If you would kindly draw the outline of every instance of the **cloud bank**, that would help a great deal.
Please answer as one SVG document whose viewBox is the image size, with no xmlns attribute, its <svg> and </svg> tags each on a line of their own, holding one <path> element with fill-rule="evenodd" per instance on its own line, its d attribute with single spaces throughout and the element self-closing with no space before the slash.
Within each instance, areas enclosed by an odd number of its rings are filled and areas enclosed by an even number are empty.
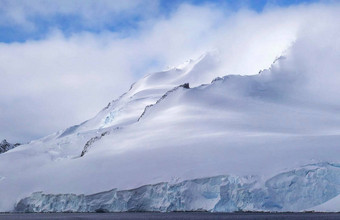
<svg viewBox="0 0 340 220">
<path fill-rule="evenodd" d="M 339 57 L 339 15 L 340 9 L 338 4 L 307 4 L 288 7 L 268 7 L 260 13 L 245 8 L 235 11 L 227 11 L 215 4 L 205 4 L 201 5 L 181 4 L 167 16 L 157 15 L 157 9 L 152 10 L 153 16 L 148 11 L 143 9 L 145 5 L 138 1 L 115 5 L 102 1 L 97 5 L 83 4 L 79 10 L 75 10 L 75 2 L 57 1 L 45 7 L 40 4 L 22 4 L 23 10 L 29 6 L 29 14 L 10 11 L 0 19 L 0 24 L 5 22 L 11 25 L 18 25 L 24 28 L 37 28 L 30 18 L 39 13 L 49 18 L 57 10 L 83 17 L 84 26 L 96 26 L 122 14 L 126 15 L 133 14 L 141 17 L 137 27 L 127 33 L 123 31 L 106 30 L 98 32 L 84 30 L 70 34 L 54 26 L 43 39 L 0 44 L 0 76 L 1 80 L 0 95 L 0 138 L 6 138 L 13 142 L 31 140 L 83 121 L 93 116 L 110 101 L 125 92 L 133 82 L 150 72 L 164 69 L 168 65 L 177 65 L 190 58 L 195 58 L 207 51 L 216 50 L 220 53 L 221 65 L 218 71 L 220 75 L 235 74 L 249 75 L 256 74 L 261 70 L 269 67 L 276 58 L 283 54 L 291 57 L 289 63 L 284 68 L 289 72 L 302 75 L 307 72 L 338 75 L 339 71 L 336 64 Z M 316 96 L 321 95 L 315 89 L 321 87 L 313 79 L 309 85 L 306 79 L 307 88 L 313 90 Z M 331 85 L 326 92 L 331 94 L 337 94 L 337 82 L 332 77 Z M 93 19 L 104 10 L 101 23 Z M 94 8 L 93 15 L 87 13 L 88 7 Z M 16 4 L 9 1 L 5 4 Z M 329 98 L 337 98 L 330 94 Z M 312 77 L 319 77 L 316 73 Z M 324 76 L 321 80 L 328 80 Z"/>
</svg>

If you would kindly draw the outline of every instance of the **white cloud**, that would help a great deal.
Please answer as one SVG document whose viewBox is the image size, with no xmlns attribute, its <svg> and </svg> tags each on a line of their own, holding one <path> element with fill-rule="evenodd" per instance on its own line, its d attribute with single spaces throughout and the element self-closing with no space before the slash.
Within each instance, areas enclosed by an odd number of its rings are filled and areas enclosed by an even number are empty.
<svg viewBox="0 0 340 220">
<path fill-rule="evenodd" d="M 203 52 L 216 48 L 220 51 L 222 64 L 219 74 L 256 74 L 259 70 L 269 67 L 273 60 L 296 41 L 296 47 L 302 47 L 294 53 L 318 52 L 301 45 L 312 35 L 323 36 L 319 34 L 324 31 L 324 37 L 309 39 L 316 44 L 329 40 L 329 44 L 334 44 L 340 32 L 336 26 L 339 22 L 339 9 L 337 5 L 326 6 L 318 4 L 286 8 L 268 8 L 264 13 L 258 13 L 247 10 L 241 10 L 237 12 L 225 12 L 215 6 L 207 5 L 199 7 L 183 4 L 169 16 L 141 23 L 138 32 L 123 38 L 116 33 L 104 32 L 98 34 L 82 32 L 66 37 L 56 29 L 46 39 L 22 43 L 0 44 L 0 75 L 1 79 L 0 96 L 0 138 L 6 138 L 13 141 L 24 141 L 39 137 L 83 121 L 92 116 L 109 102 L 128 89 L 131 83 L 150 71 L 156 71 L 168 65 L 176 65 L 190 58 L 199 56 Z M 76 2 L 60 6 L 62 11 L 74 13 Z M 135 5 L 121 5 L 122 9 L 113 4 L 111 10 L 126 10 L 123 8 L 140 7 Z M 23 15 L 23 23 L 28 15 L 19 13 L 18 23 Z M 33 6 L 36 11 L 43 11 L 40 4 Z M 321 59 L 315 54 L 315 62 Z M 333 52 L 337 53 L 338 49 L 335 45 Z M 89 9 L 79 9 L 84 11 L 84 16 Z M 85 5 L 84 7 L 92 8 L 91 4 Z M 331 26 L 335 31 L 329 32 Z M 327 49 L 323 53 L 332 52 Z M 45 13 L 51 13 L 48 8 Z M 323 66 L 316 66 L 322 70 Z M 330 33 L 333 37 L 328 39 Z M 292 63 L 291 68 L 296 67 Z M 313 64 L 308 68 L 314 68 Z"/>
</svg>

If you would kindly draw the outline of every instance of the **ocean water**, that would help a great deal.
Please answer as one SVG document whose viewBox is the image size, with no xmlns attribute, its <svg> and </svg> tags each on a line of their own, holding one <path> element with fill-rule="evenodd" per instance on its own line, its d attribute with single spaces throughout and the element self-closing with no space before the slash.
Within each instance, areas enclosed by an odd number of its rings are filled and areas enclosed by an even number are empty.
<svg viewBox="0 0 340 220">
<path fill-rule="evenodd" d="M 217 213 L 195 212 L 177 212 L 163 213 L 141 212 L 134 213 L 28 213 L 24 214 L 10 213 L 4 213 L 0 214 L 0 219 L 9 220 L 18 220 L 25 219 L 31 220 L 35 219 L 40 220 L 46 219 L 49 220 L 53 219 L 57 220 L 76 219 L 78 220 L 83 219 L 97 219 L 101 220 L 108 219 L 126 220 L 139 219 L 144 220 L 155 219 L 187 219 L 191 220 L 210 219 L 225 219 L 229 220 L 234 219 L 239 220 L 275 219 L 273 220 L 294 219 L 292 220 L 301 219 L 313 219 L 317 220 L 321 219 L 326 219 L 330 220 L 334 219 L 340 219 L 340 213 Z"/>
</svg>

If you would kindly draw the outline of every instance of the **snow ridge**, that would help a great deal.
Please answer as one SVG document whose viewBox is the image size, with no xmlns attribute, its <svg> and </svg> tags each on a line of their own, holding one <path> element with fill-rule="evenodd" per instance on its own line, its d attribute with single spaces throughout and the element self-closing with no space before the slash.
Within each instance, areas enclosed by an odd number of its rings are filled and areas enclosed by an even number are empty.
<svg viewBox="0 0 340 220">
<path fill-rule="evenodd" d="M 99 140 L 104 136 L 110 133 L 107 131 L 105 132 L 103 132 L 100 136 L 96 136 L 92 138 L 88 141 L 86 143 L 82 152 L 81 153 L 80 157 L 83 157 L 85 154 L 89 149 L 93 143 Z"/>
<path fill-rule="evenodd" d="M 168 91 L 158 100 L 157 101 L 155 104 L 147 105 L 144 110 L 142 114 L 140 116 L 137 121 L 141 121 L 139 120 L 145 115 L 149 108 L 150 108 L 155 105 L 159 103 L 164 99 L 171 93 L 179 89 L 179 88 L 190 89 L 189 83 L 184 83 L 186 84 L 183 84 L 172 89 Z"/>
</svg>

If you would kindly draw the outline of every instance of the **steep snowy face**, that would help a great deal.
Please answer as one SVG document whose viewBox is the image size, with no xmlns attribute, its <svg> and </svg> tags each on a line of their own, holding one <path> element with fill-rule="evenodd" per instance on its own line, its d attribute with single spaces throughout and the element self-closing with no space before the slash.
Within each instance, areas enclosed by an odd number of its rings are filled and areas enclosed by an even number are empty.
<svg viewBox="0 0 340 220">
<path fill-rule="evenodd" d="M 0 144 L 0 154 L 12 149 L 20 145 L 19 143 L 13 144 L 8 143 L 5 138 Z"/>
<path fill-rule="evenodd" d="M 62 132 L 58 137 L 63 137 L 70 134 L 83 132 L 98 129 L 106 130 L 110 127 L 122 127 L 136 122 L 146 106 L 153 104 L 159 99 L 168 91 L 177 86 L 186 83 L 190 83 L 191 86 L 197 86 L 204 83 L 208 83 L 215 77 L 219 76 L 220 73 L 218 69 L 219 62 L 218 54 L 215 52 L 211 52 L 203 55 L 196 60 L 190 60 L 176 67 L 171 68 L 167 70 L 150 74 L 133 84 L 128 92 L 124 94 L 118 99 L 111 102 L 95 117 L 77 126 L 70 127 Z"/>
</svg>

